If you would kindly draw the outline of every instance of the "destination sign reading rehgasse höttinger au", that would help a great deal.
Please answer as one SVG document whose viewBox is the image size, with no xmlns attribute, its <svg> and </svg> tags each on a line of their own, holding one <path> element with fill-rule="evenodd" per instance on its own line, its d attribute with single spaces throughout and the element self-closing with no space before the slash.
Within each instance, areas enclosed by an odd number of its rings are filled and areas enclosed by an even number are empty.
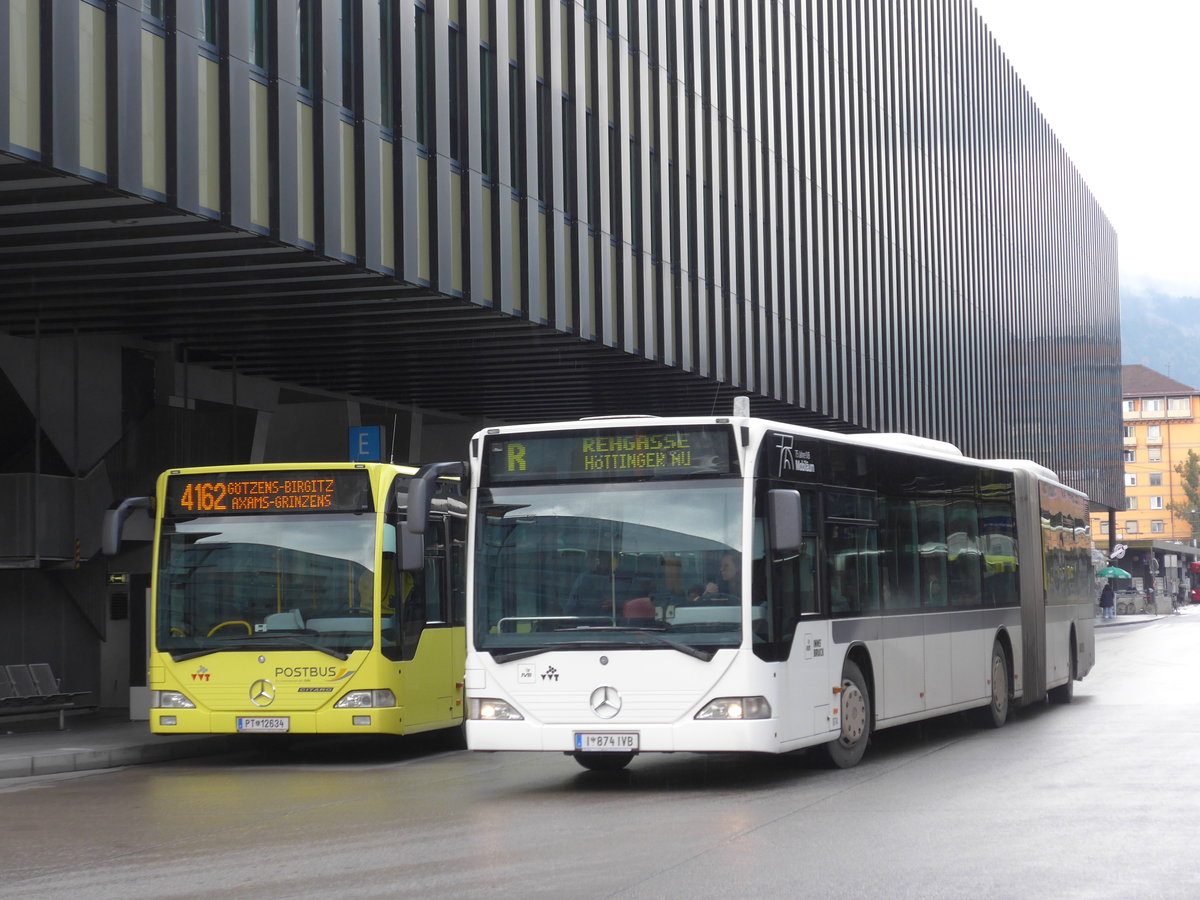
<svg viewBox="0 0 1200 900">
<path fill-rule="evenodd" d="M 485 479 L 492 483 L 549 479 L 594 479 L 640 477 L 676 477 L 692 475 L 728 474 L 736 470 L 730 428 L 720 426 L 692 426 L 681 428 L 640 428 L 628 431 L 598 430 L 492 437 L 487 440 Z"/>
<path fill-rule="evenodd" d="M 166 503 L 167 514 L 174 516 L 209 514 L 221 515 L 268 512 L 351 512 L 370 511 L 373 507 L 369 479 L 366 472 L 357 470 L 266 470 L 249 472 L 211 472 L 195 475 L 172 475 L 168 477 Z"/>
</svg>

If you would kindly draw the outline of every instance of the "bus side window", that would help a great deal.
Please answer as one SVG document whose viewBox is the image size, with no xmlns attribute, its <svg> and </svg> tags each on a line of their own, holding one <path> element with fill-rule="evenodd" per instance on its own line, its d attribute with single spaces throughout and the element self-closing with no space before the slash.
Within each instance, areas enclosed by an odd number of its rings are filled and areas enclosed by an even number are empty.
<svg viewBox="0 0 1200 900">
<path fill-rule="evenodd" d="M 917 505 L 919 537 L 920 579 L 923 607 L 944 607 L 948 605 L 947 575 L 947 548 L 945 524 L 945 501 L 940 498 L 921 499 Z"/>
<path fill-rule="evenodd" d="M 978 508 L 973 500 L 956 500 L 948 506 L 947 558 L 951 605 L 971 607 L 980 605 L 983 559 L 980 547 Z"/>
<path fill-rule="evenodd" d="M 889 609 L 913 609 L 920 607 L 919 582 L 919 544 L 916 511 L 913 501 L 892 497 L 883 497 L 882 501 L 880 537 L 883 606 Z"/>
<path fill-rule="evenodd" d="M 466 604 L 466 520 L 452 516 L 447 521 L 450 537 L 449 545 L 450 561 L 450 624 L 460 626 L 465 624 Z"/>
<path fill-rule="evenodd" d="M 791 551 L 776 551 L 769 549 L 769 541 L 765 540 L 766 522 L 761 516 L 756 523 L 760 535 L 756 543 L 769 561 L 769 566 L 765 572 L 758 567 L 759 560 L 755 559 L 752 568 L 754 583 L 753 593 L 756 598 L 761 590 L 767 598 L 767 610 L 769 633 L 764 641 L 755 643 L 754 650 L 759 657 L 770 661 L 787 659 L 801 616 L 820 614 L 820 603 L 817 588 L 815 543 L 813 537 L 805 534 L 798 549 Z M 802 523 L 805 532 L 812 527 L 811 518 Z"/>
<path fill-rule="evenodd" d="M 785 658 L 801 617 L 818 614 L 821 610 L 816 586 L 815 563 L 815 546 L 811 537 L 804 537 L 798 551 L 771 559 L 770 590 L 770 606 L 777 617 L 778 627 L 777 641 L 782 651 L 780 658 Z"/>
<path fill-rule="evenodd" d="M 444 571 L 445 562 L 444 525 L 439 519 L 431 517 L 424 536 L 425 558 L 423 570 L 419 572 L 397 572 L 395 578 L 398 585 L 395 614 L 390 619 L 385 611 L 382 632 L 382 650 L 389 659 L 409 660 L 414 657 L 423 632 L 429 624 L 446 622 L 449 612 L 449 598 L 444 588 L 446 581 Z M 398 565 L 394 560 L 389 565 Z"/>
<path fill-rule="evenodd" d="M 431 518 L 425 536 L 425 549 L 424 570 L 425 582 L 423 622 L 448 622 L 450 615 L 448 594 L 446 590 L 445 569 L 446 549 L 445 538 L 446 530 L 444 521 Z"/>
</svg>

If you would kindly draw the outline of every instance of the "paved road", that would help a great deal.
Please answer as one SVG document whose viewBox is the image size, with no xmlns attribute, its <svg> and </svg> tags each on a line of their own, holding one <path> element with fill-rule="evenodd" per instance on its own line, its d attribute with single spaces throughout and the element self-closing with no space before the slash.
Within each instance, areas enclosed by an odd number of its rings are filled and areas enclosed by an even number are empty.
<svg viewBox="0 0 1200 900">
<path fill-rule="evenodd" d="M 584 772 L 569 758 L 548 755 L 470 754 L 432 740 L 367 745 L 343 743 L 90 773 L 13 779 L 0 788 L 0 897 L 196 897 L 235 893 L 256 898 L 354 896 L 783 897 L 1192 897 L 1199 896 L 1200 760 L 1200 616 L 1196 613 L 1098 633 L 1098 668 L 1078 687 L 1074 705 L 1027 710 L 1001 731 L 981 731 L 962 716 L 880 733 L 858 769 L 822 770 L 802 757 L 671 756 L 639 758 L 620 776 Z"/>
</svg>

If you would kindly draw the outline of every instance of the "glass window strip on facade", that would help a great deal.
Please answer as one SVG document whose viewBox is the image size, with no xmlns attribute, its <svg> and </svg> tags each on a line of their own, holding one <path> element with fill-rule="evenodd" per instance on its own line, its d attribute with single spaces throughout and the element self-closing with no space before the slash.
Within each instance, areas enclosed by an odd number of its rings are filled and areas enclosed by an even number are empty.
<svg viewBox="0 0 1200 900">
<path fill-rule="evenodd" d="M 317 41 L 317 18 L 334 21 L 342 2 L 229 0 L 229 22 L 251 23 L 249 61 L 264 71 L 273 52 L 281 62 L 270 87 L 271 236 L 288 247 L 341 249 L 336 213 L 349 202 L 365 233 L 395 233 L 397 287 L 505 313 L 546 309 L 543 329 L 575 333 L 595 351 L 618 349 L 646 360 L 646 378 L 691 377 L 773 402 L 780 415 L 839 423 L 841 427 L 909 431 L 949 440 L 975 456 L 1034 457 L 1104 505 L 1121 508 L 1121 464 L 1114 443 L 1120 423 L 1119 330 L 1115 233 L 969 0 L 894 4 L 814 2 L 603 4 L 490 2 L 446 5 L 399 0 L 379 6 L 381 41 Z M 353 198 L 338 196 L 343 161 L 326 127 L 298 128 L 296 116 L 319 116 L 323 104 L 363 106 L 374 97 L 354 97 L 366 72 L 381 79 L 378 124 L 391 130 L 394 204 L 380 204 L 355 173 Z M 166 99 L 170 173 L 188 170 L 191 81 L 172 69 L 161 82 L 180 93 Z M 240 165 L 249 125 L 237 106 L 218 110 L 230 148 L 221 165 Z M 128 100 L 112 96 L 99 115 L 136 158 L 139 135 L 126 135 Z M 223 171 L 220 221 L 249 226 L 234 173 Z M 536 198 L 568 213 L 572 195 L 587 226 L 539 221 Z M 364 130 L 375 109 L 356 115 L 355 166 L 380 155 Z M 463 184 L 458 159 L 502 182 L 491 194 Z M 468 79 L 485 17 L 493 59 Z M 677 393 L 648 411 L 669 412 L 703 401 Z M 575 134 L 577 166 L 537 163 L 568 148 Z M 462 136 L 484 127 L 495 149 L 463 147 Z M 136 194 L 144 188 L 120 168 L 109 186 Z M 61 170 L 91 178 L 81 161 L 55 157 Z M 47 61 L 53 85 L 72 83 L 56 60 Z M 297 88 L 323 95 L 297 113 Z M 540 117 L 534 108 L 539 73 L 547 90 Z M 137 59 L 138 47 L 119 44 L 113 58 Z M 403 108 L 413 119 L 408 132 L 390 117 Z M 88 135 L 63 135 L 53 146 L 74 147 Z M 348 4 L 356 17 L 373 16 L 370 5 Z M 432 347 L 410 362 L 436 365 Z M 1167 413 L 1190 407 L 1160 396 Z M 450 54 L 452 27 L 464 45 Z M 541 30 L 525 21 L 540 9 Z M 486 255 L 469 243 L 491 240 Z"/>
</svg>

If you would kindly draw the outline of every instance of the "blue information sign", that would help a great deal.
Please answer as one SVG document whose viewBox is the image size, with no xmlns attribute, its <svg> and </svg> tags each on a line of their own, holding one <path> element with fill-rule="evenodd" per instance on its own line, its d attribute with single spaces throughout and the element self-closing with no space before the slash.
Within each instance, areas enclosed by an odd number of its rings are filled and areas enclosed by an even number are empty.
<svg viewBox="0 0 1200 900">
<path fill-rule="evenodd" d="M 382 426 L 363 426 L 349 428 L 349 460 L 353 462 L 373 462 L 382 461 Z"/>
</svg>

